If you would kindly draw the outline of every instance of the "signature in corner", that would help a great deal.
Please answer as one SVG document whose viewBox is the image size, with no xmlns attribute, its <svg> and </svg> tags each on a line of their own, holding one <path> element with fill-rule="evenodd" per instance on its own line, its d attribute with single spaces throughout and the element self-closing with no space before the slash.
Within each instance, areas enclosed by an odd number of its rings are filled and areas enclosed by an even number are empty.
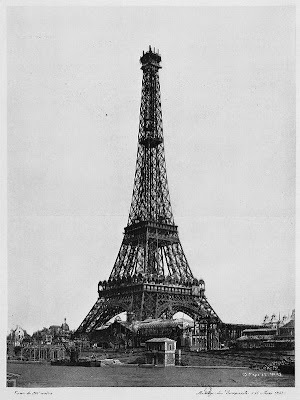
<svg viewBox="0 0 300 400">
<path fill-rule="evenodd" d="M 195 394 L 199 395 L 204 395 L 209 396 L 213 394 L 213 392 L 212 387 L 209 386 L 204 388 Z"/>
</svg>

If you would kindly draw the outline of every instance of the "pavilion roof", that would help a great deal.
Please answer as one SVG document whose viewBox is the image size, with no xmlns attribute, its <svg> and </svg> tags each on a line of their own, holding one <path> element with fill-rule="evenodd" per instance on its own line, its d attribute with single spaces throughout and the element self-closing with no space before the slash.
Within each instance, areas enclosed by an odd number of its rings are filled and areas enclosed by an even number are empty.
<svg viewBox="0 0 300 400">
<path fill-rule="evenodd" d="M 153 343 L 153 342 L 157 343 L 166 342 L 170 342 L 175 343 L 176 341 L 172 339 L 168 338 L 154 338 L 147 340 L 146 343 Z"/>
</svg>

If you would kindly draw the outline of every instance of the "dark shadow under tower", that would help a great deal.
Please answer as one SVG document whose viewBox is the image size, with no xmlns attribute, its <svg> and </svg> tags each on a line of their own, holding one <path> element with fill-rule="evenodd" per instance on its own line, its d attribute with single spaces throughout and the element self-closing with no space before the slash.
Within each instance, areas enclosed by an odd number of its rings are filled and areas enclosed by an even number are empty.
<svg viewBox="0 0 300 400">
<path fill-rule="evenodd" d="M 99 298 L 79 327 L 76 333 L 89 333 L 106 322 L 119 313 L 126 311 L 128 317 L 137 320 L 143 320 L 149 318 L 171 318 L 176 312 L 181 311 L 195 319 L 213 323 L 220 322 L 218 317 L 206 299 L 204 281 L 195 279 L 191 271 L 180 242 L 171 207 L 167 178 L 165 159 L 160 91 L 159 74 L 161 56 L 149 47 L 149 51 L 143 54 L 140 60 L 143 73 L 136 168 L 132 200 L 127 226 L 125 228 L 124 237 L 112 271 L 107 281 L 99 282 L 98 289 Z"/>
</svg>

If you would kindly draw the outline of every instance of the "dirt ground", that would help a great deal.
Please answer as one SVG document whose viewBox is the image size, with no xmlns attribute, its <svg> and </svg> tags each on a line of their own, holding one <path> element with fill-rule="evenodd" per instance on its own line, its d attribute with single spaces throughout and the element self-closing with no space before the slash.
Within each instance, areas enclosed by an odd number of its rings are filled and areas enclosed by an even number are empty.
<svg viewBox="0 0 300 400">
<path fill-rule="evenodd" d="M 48 364 L 37 364 L 15 363 L 7 362 L 7 372 L 18 374 L 17 387 L 71 387 L 76 386 L 85 387 L 96 386 L 100 387 L 131 386 L 157 386 L 204 387 L 208 386 L 215 387 L 219 386 L 228 387 L 235 386 L 268 387 L 295 386 L 295 375 L 284 375 L 274 371 L 266 371 L 261 367 L 274 361 L 278 361 L 288 357 L 294 358 L 293 352 L 252 351 L 245 352 L 237 351 L 218 351 L 194 353 L 195 352 L 182 351 L 182 367 L 154 367 L 150 368 L 142 365 L 138 366 L 135 364 L 142 364 L 144 360 L 143 350 L 137 349 L 129 352 L 97 351 L 81 353 L 80 357 L 89 357 L 93 355 L 98 359 L 109 358 L 119 360 L 125 365 L 116 365 L 108 367 L 78 367 L 52 366 Z"/>
<path fill-rule="evenodd" d="M 182 365 L 187 366 L 220 366 L 260 368 L 274 361 L 280 361 L 284 359 L 290 358 L 294 360 L 294 351 L 283 351 L 261 350 L 240 351 L 234 350 L 211 351 L 205 352 L 193 352 L 182 350 Z M 118 359 L 122 362 L 127 363 L 137 363 L 139 364 L 144 362 L 144 353 L 142 349 L 136 349 L 126 352 L 122 351 L 101 350 L 82 352 L 80 356 L 83 357 L 89 357 L 93 355 L 97 358 L 111 358 Z"/>
<path fill-rule="evenodd" d="M 294 386 L 294 376 L 290 375 L 279 375 L 273 372 L 257 371 L 246 368 L 216 368 L 182 367 L 168 367 L 164 368 L 158 367 L 149 368 L 127 365 L 123 366 L 101 367 L 73 367 L 30 364 L 12 363 L 8 363 L 7 371 L 19 375 L 17 382 L 18 388 L 67 387 L 174 387 L 270 387 L 290 387 Z"/>
</svg>

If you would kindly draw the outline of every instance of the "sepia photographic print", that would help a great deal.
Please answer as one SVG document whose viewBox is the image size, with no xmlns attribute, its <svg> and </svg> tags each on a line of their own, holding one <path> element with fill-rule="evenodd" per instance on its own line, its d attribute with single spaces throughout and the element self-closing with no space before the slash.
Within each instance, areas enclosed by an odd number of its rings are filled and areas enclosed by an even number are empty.
<svg viewBox="0 0 300 400">
<path fill-rule="evenodd" d="M 145 397 L 217 398 L 264 397 L 285 398 L 296 395 L 295 381 L 296 121 L 296 55 L 295 51 L 296 7 L 292 3 L 241 4 L 148 4 L 138 5 L 83 3 L 73 5 L 51 2 L 13 5 L 4 6 L 6 34 L 7 168 L 7 310 L 4 314 L 6 363 L 6 397 L 80 396 L 78 390 L 85 396 L 94 387 L 93 397 L 132 396 L 139 387 Z M 71 387 L 69 395 L 61 391 Z"/>
</svg>

